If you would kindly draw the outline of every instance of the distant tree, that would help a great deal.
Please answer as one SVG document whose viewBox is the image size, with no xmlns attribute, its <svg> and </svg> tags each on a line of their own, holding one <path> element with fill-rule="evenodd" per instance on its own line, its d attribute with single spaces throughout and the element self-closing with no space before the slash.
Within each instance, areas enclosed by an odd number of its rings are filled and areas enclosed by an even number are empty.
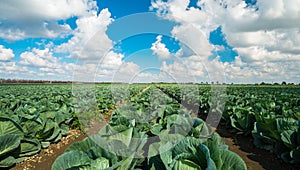
<svg viewBox="0 0 300 170">
<path fill-rule="evenodd" d="M 276 82 L 274 83 L 272 84 L 274 85 L 278 85 L 280 84 Z"/>
<path fill-rule="evenodd" d="M 266 85 L 266 83 L 265 82 L 261 82 L 260 85 Z"/>
<path fill-rule="evenodd" d="M 281 84 L 282 85 L 286 85 L 287 84 L 284 80 Z"/>
<path fill-rule="evenodd" d="M 294 83 L 288 83 L 288 85 L 294 85 Z"/>
</svg>

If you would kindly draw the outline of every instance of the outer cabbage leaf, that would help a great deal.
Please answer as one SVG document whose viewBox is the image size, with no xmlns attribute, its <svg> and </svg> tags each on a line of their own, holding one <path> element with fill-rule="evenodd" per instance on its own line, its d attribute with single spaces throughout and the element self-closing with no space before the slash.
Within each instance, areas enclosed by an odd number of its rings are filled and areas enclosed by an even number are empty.
<svg viewBox="0 0 300 170">
<path fill-rule="evenodd" d="M 25 139 L 21 140 L 21 145 L 20 143 L 21 148 L 19 156 L 21 157 L 25 156 L 29 156 L 33 155 L 37 153 L 41 150 L 41 145 L 39 141 L 35 138 L 36 139 Z"/>
<path fill-rule="evenodd" d="M 231 123 L 232 127 L 233 127 L 238 130 L 247 133 L 245 134 L 251 133 L 251 132 L 253 128 L 253 124 L 255 121 L 255 117 L 251 111 L 251 107 L 247 108 L 239 107 L 233 108 L 234 114 L 230 116 Z"/>
<path fill-rule="evenodd" d="M 8 157 L 4 158 L 6 159 L 0 160 L 0 168 L 7 168 L 12 166 L 16 163 L 16 159 L 14 157 L 10 156 Z"/>
<path fill-rule="evenodd" d="M 238 170 L 247 170 L 247 167 L 244 161 L 236 154 L 235 153 L 228 150 L 220 150 L 220 159 L 221 164 L 218 165 L 218 169 L 227 170 L 237 169 Z"/>
<path fill-rule="evenodd" d="M 4 155 L 18 148 L 20 144 L 20 137 L 18 135 L 14 134 L 7 134 L 5 135 L 0 135 L 0 158 Z"/>
<path fill-rule="evenodd" d="M 297 146 L 297 133 L 295 131 L 291 130 L 287 130 L 281 133 L 281 139 L 283 142 L 285 146 L 288 146 L 286 147 L 293 149 L 291 148 L 296 148 Z"/>
<path fill-rule="evenodd" d="M 75 168 L 77 169 L 90 167 L 91 161 L 87 154 L 81 151 L 77 151 L 73 150 L 75 151 L 70 151 L 65 153 L 57 158 L 53 164 L 52 166 L 52 170 L 60 170 L 75 169 Z"/>
<path fill-rule="evenodd" d="M 4 117 L 0 117 L 0 135 L 11 134 L 15 134 L 21 137 L 22 139 L 24 135 L 24 133 L 21 126 L 13 120 L 9 118 Z"/>
<path fill-rule="evenodd" d="M 176 160 L 175 166 L 172 168 L 175 170 L 201 170 L 201 167 L 193 162 L 189 160 L 178 160 L 177 162 Z"/>
</svg>

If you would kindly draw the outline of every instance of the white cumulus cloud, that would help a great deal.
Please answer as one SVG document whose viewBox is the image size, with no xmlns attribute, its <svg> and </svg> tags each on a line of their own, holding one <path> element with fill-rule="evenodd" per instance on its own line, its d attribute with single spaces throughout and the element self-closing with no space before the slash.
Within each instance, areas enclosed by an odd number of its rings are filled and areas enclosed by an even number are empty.
<svg viewBox="0 0 300 170">
<path fill-rule="evenodd" d="M 70 33 L 71 29 L 68 24 L 58 24 L 57 20 L 65 20 L 71 17 L 76 16 L 83 16 L 88 14 L 91 9 L 97 8 L 95 1 L 87 0 L 42 0 L 28 0 L 24 1 L 16 0 L 2 0 L 0 3 L 0 38 L 3 38 L 7 40 L 18 40 L 27 38 L 32 37 L 39 37 L 54 38 L 58 36 L 62 36 Z"/>
<path fill-rule="evenodd" d="M 110 18 L 111 15 L 108 9 L 103 9 L 98 15 L 96 11 L 90 12 L 90 14 L 82 17 L 76 20 L 77 27 L 74 32 L 72 38 L 68 40 L 68 42 L 62 44 L 56 47 L 55 51 L 57 52 L 70 53 L 70 57 L 86 60 L 98 60 L 106 54 L 113 46 L 113 42 L 109 38 L 106 33 L 107 27 L 114 19 Z"/>
<path fill-rule="evenodd" d="M 152 44 L 152 45 L 150 49 L 152 50 L 153 54 L 158 56 L 159 59 L 164 60 L 172 58 L 172 56 L 168 48 L 167 49 L 165 44 L 161 42 L 162 38 L 162 36 L 160 35 L 156 37 L 156 41 L 153 43 Z"/>
<path fill-rule="evenodd" d="M 8 61 L 12 59 L 13 59 L 14 55 L 15 56 L 12 49 L 6 48 L 2 45 L 0 45 L 0 61 Z"/>
<path fill-rule="evenodd" d="M 197 55 L 186 58 L 185 63 L 190 65 L 191 69 L 199 76 L 204 75 L 205 70 L 217 77 L 222 74 L 222 70 L 227 75 L 223 75 L 228 81 L 239 82 L 280 81 L 284 80 L 295 81 L 299 80 L 299 74 L 300 70 L 297 66 L 300 62 L 300 34 L 299 30 L 300 26 L 300 2 L 289 0 L 276 0 L 271 3 L 267 1 L 259 1 L 254 5 L 248 5 L 245 1 L 237 0 L 218 0 L 214 1 L 208 0 L 202 0 L 197 2 L 198 8 L 188 7 L 190 0 L 169 0 L 167 1 L 157 0 L 152 2 L 150 8 L 156 11 L 159 16 L 178 23 L 180 25 L 173 28 L 172 35 L 178 38 L 179 41 L 188 42 L 187 44 Z M 221 62 L 218 57 L 212 60 L 206 58 L 211 55 L 212 49 L 217 48 L 208 41 L 210 32 L 213 31 L 220 26 L 227 42 L 240 55 L 231 62 Z M 164 68 L 172 69 L 178 69 L 174 63 L 168 66 L 164 65 Z M 193 27 L 193 31 L 186 29 L 179 30 L 187 26 Z M 203 69 L 198 63 L 205 65 L 207 69 Z M 198 36 L 197 33 L 202 32 L 204 36 Z M 182 48 L 182 54 L 187 48 Z M 194 58 L 192 63 L 190 59 Z"/>
<path fill-rule="evenodd" d="M 53 53 L 47 48 L 43 49 L 43 50 L 35 48 L 33 48 L 32 51 L 28 51 L 24 52 L 20 55 L 21 60 L 19 63 L 23 65 L 27 65 L 35 67 L 39 67 L 56 68 L 59 64 L 59 59 L 53 56 Z"/>
</svg>

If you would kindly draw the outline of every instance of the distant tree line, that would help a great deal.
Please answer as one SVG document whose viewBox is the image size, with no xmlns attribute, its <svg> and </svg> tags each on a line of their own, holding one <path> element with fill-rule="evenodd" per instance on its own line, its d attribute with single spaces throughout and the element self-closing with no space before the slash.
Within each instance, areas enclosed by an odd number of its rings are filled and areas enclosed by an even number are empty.
<svg viewBox="0 0 300 170">
<path fill-rule="evenodd" d="M 0 78 L 0 83 L 5 84 L 3 83 L 8 84 L 53 84 L 51 83 L 59 84 L 63 84 L 74 83 L 71 81 L 59 81 L 43 80 L 36 80 L 20 79 L 6 79 Z"/>
<path fill-rule="evenodd" d="M 0 78 L 0 84 L 67 84 L 78 83 L 82 83 L 82 82 L 69 81 L 49 80 L 38 80 L 20 79 L 6 79 Z M 287 83 L 284 81 L 281 83 L 276 83 L 278 82 L 272 83 L 268 83 L 262 82 L 258 84 L 259 83 L 255 83 L 255 85 L 298 85 L 294 83 Z M 227 83 L 220 83 L 217 81 L 215 82 L 203 82 L 199 83 L 189 82 L 183 84 L 221 84 L 225 85 Z M 121 82 L 85 82 L 83 83 L 99 84 L 112 84 L 117 83 L 115 84 L 123 83 Z M 177 83 L 175 82 L 151 82 L 155 84 L 157 84 L 155 83 L 162 84 Z M 232 86 L 235 83 L 231 83 Z M 300 84 L 300 83 L 298 84 L 299 86 Z M 251 85 L 250 83 L 249 85 Z"/>
<path fill-rule="evenodd" d="M 75 83 L 94 84 L 119 84 L 123 82 L 86 82 L 72 81 L 68 81 L 52 80 L 37 80 L 21 79 L 6 79 L 0 78 L 0 84 L 70 84 Z"/>
<path fill-rule="evenodd" d="M 281 84 L 276 82 L 271 84 L 272 83 L 269 83 L 261 82 L 260 85 L 298 85 L 294 83 L 286 83 L 284 80 Z M 299 86 L 300 84 L 300 83 L 298 84 Z"/>
</svg>

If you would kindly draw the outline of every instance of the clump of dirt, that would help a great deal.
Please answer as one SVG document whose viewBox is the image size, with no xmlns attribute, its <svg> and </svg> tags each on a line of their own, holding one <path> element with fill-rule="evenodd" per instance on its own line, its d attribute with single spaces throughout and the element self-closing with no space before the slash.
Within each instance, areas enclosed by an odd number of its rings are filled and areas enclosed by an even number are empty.
<svg viewBox="0 0 300 170">
<path fill-rule="evenodd" d="M 15 170 L 38 170 L 42 169 L 46 170 L 50 170 L 53 163 L 56 159 L 59 156 L 64 153 L 67 148 L 73 143 L 83 140 L 87 135 L 83 133 L 78 130 L 70 130 L 69 134 L 67 136 L 63 137 L 62 138 L 60 142 L 52 144 L 46 149 L 42 149 L 38 154 L 27 158 L 22 162 L 17 164 L 12 168 L 10 169 Z"/>
</svg>

